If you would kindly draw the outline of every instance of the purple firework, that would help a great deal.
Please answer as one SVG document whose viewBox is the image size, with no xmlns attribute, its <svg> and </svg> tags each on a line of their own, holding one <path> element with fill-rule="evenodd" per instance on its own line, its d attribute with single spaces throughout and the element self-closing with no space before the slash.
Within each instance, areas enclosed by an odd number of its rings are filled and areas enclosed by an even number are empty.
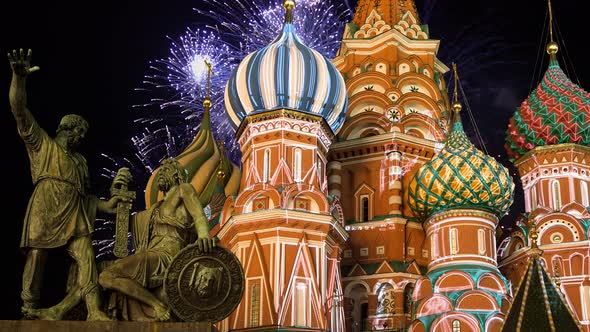
<svg viewBox="0 0 590 332">
<path fill-rule="evenodd" d="M 282 2 L 274 0 L 232 1 L 205 0 L 201 8 L 195 8 L 198 22 L 205 20 L 211 23 L 197 29 L 189 29 L 177 40 L 172 40 L 170 57 L 152 62 L 141 90 L 147 90 L 152 96 L 148 103 L 136 106 L 147 110 L 144 116 L 135 121 L 142 126 L 140 133 L 131 138 L 137 150 L 136 155 L 148 172 L 153 171 L 163 157 L 177 155 L 189 144 L 198 129 L 203 110 L 201 103 L 204 97 L 206 73 L 203 60 L 212 63 L 214 73 L 211 84 L 211 98 L 214 105 L 210 115 L 216 139 L 224 141 L 230 158 L 238 164 L 240 159 L 240 149 L 234 137 L 235 133 L 226 115 L 223 98 L 226 83 L 233 70 L 246 55 L 267 45 L 275 38 L 283 22 L 284 14 Z M 305 0 L 297 2 L 295 26 L 303 42 L 330 58 L 334 57 L 339 46 L 345 22 L 350 19 L 350 12 L 344 3 L 334 0 Z"/>
<path fill-rule="evenodd" d="M 235 138 L 235 132 L 225 113 L 224 96 L 226 82 L 234 69 L 245 56 L 267 45 L 277 36 L 284 19 L 284 9 L 280 0 L 252 0 L 247 2 L 242 0 L 205 0 L 200 9 L 195 9 L 197 22 L 208 21 L 194 29 L 188 28 L 180 38 L 171 38 L 170 54 L 167 58 L 151 61 L 145 79 L 137 90 L 149 96 L 146 103 L 133 106 L 143 114 L 134 121 L 139 131 L 130 139 L 135 153 L 128 157 L 104 156 L 111 166 L 103 169 L 102 176 L 111 180 L 119 167 L 128 167 L 133 172 L 136 188 L 141 189 L 162 159 L 180 154 L 191 142 L 199 128 L 203 112 L 202 102 L 205 96 L 206 77 L 205 60 L 212 64 L 211 98 L 213 105 L 211 112 L 212 131 L 216 139 L 224 141 L 227 153 L 231 160 L 239 164 L 241 152 Z M 331 0 L 298 0 L 295 12 L 295 26 L 301 40 L 327 57 L 333 59 L 339 46 L 345 23 L 350 20 L 350 5 L 347 1 Z M 97 224 L 98 238 L 94 244 L 101 258 L 108 258 L 112 250 L 113 221 L 101 220 Z"/>
</svg>

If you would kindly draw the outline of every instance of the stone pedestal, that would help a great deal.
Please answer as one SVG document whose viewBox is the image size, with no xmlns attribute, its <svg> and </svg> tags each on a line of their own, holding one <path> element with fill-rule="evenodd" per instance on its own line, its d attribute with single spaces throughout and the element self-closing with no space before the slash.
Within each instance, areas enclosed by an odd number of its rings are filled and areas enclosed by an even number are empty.
<svg viewBox="0 0 590 332">
<path fill-rule="evenodd" d="M 188 332 L 217 332 L 217 329 L 209 323 L 168 323 L 146 322 L 97 322 L 75 321 L 43 321 L 37 320 L 33 321 L 29 320 L 5 320 L 0 322 L 0 332 Z"/>
</svg>

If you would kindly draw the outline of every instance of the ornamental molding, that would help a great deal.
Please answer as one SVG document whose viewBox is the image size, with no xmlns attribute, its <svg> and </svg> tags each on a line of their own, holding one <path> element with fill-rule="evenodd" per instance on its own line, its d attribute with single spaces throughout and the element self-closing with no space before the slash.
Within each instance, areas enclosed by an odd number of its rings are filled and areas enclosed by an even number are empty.
<svg viewBox="0 0 590 332">
<path fill-rule="evenodd" d="M 240 146 L 245 146 L 253 137 L 263 133 L 268 133 L 274 131 L 290 130 L 294 132 L 307 134 L 317 137 L 327 151 L 331 145 L 335 136 L 325 120 L 320 116 L 287 109 L 281 109 L 279 110 L 264 112 L 247 116 L 242 122 L 236 134 L 239 139 Z"/>
<path fill-rule="evenodd" d="M 559 144 L 543 146 L 539 146 L 529 151 L 522 156 L 514 162 L 514 167 L 519 167 L 528 161 L 531 160 L 537 164 L 541 164 L 538 161 L 542 155 L 553 155 L 559 152 L 570 152 L 574 154 L 590 155 L 590 147 L 572 143 L 562 143 L 564 144 Z"/>
<path fill-rule="evenodd" d="M 447 219 L 461 217 L 477 217 L 482 218 L 488 221 L 492 221 L 495 225 L 498 221 L 498 217 L 494 214 L 490 212 L 482 210 L 470 209 L 452 209 L 435 213 L 427 219 L 426 223 L 427 227 L 431 227 L 433 224 Z"/>
</svg>

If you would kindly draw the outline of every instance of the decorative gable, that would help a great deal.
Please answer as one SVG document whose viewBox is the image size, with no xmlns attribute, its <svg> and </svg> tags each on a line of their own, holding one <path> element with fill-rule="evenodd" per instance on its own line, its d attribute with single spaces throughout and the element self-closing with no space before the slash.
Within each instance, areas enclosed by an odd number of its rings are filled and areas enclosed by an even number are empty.
<svg viewBox="0 0 590 332">
<path fill-rule="evenodd" d="M 370 38 L 378 35 L 384 32 L 391 30 L 391 26 L 387 24 L 377 12 L 374 8 L 365 21 L 365 24 L 362 25 L 359 30 L 354 33 L 354 38 L 360 38 L 358 39 L 366 38 Z"/>
<path fill-rule="evenodd" d="M 393 28 L 397 30 L 403 34 L 407 37 L 411 39 L 423 39 L 425 40 L 429 38 L 426 32 L 421 29 L 423 28 L 419 25 L 417 20 L 411 12 L 407 10 L 402 16 L 400 20 Z"/>
</svg>

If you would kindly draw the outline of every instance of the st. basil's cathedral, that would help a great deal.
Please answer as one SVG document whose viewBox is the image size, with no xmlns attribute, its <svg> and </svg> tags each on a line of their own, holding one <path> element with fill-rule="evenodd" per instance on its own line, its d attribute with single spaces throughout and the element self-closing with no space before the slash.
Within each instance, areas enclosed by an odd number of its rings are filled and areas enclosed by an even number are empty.
<svg viewBox="0 0 590 332">
<path fill-rule="evenodd" d="M 352 21 L 346 25 L 338 55 L 331 60 L 303 44 L 294 30 L 293 0 L 285 0 L 285 23 L 273 42 L 243 59 L 226 85 L 225 106 L 242 151 L 241 166 L 232 164 L 213 137 L 209 120 L 210 100 L 206 99 L 203 123 L 193 142 L 177 159 L 185 166 L 210 216 L 211 232 L 242 261 L 246 280 L 244 295 L 237 309 L 217 326 L 220 331 L 374 331 L 590 331 L 589 193 L 590 171 L 590 95 L 564 75 L 556 56 L 560 48 L 552 39 L 546 50 L 550 56 L 545 75 L 507 123 L 506 150 L 521 178 L 526 208 L 509 232 L 497 232 L 499 219 L 506 215 L 513 201 L 514 183 L 506 167 L 474 146 L 464 131 L 461 120 L 463 106 L 457 97 L 461 67 L 450 73 L 455 82 L 445 82 L 444 75 L 452 70 L 436 57 L 441 41 L 430 39 L 427 25 L 422 25 L 413 0 L 359 0 Z M 145 192 L 148 206 L 158 200 L 155 172 Z"/>
</svg>

